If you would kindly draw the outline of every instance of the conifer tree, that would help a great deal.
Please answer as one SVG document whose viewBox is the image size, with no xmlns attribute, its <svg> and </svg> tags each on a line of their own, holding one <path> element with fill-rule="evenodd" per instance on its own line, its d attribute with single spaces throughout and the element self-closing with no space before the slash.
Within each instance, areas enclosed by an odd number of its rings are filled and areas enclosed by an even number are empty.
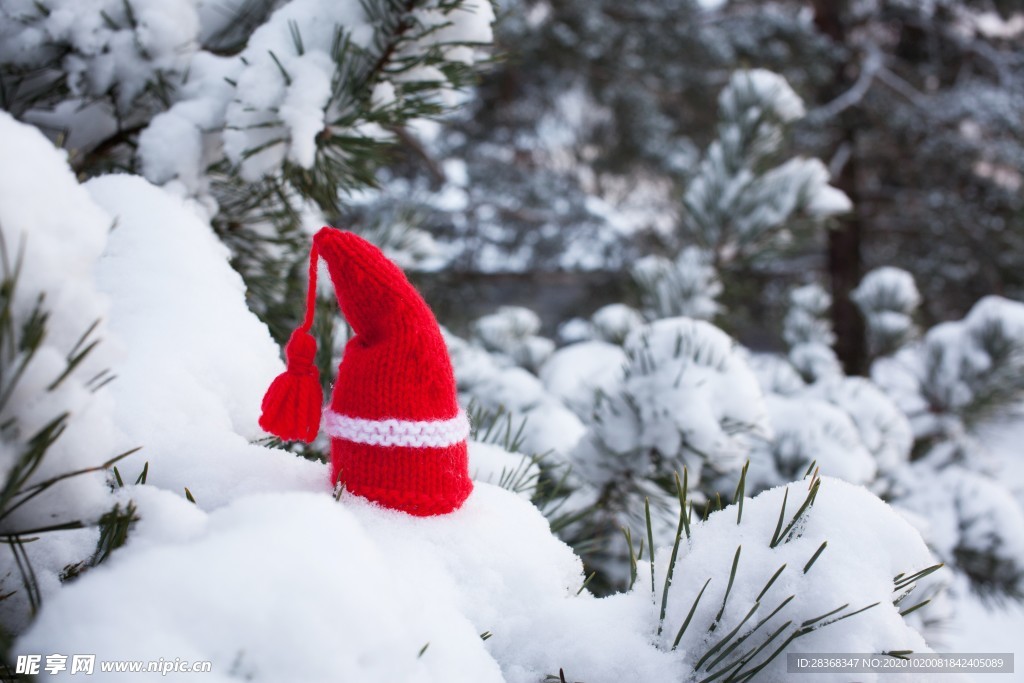
<svg viewBox="0 0 1024 683">
<path fill-rule="evenodd" d="M 162 3 L 151 0 L 106 0 L 95 7 L 65 0 L 14 2 L 0 7 L 0 107 L 49 131 L 55 140 L 71 149 L 75 170 L 85 178 L 112 169 L 130 170 L 197 200 L 206 209 L 219 236 L 233 250 L 234 264 L 249 284 L 250 303 L 280 339 L 286 334 L 301 291 L 299 257 L 311 225 L 336 220 L 351 196 L 376 184 L 376 173 L 397 141 L 415 139 L 409 127 L 414 121 L 439 116 L 460 102 L 459 90 L 470 84 L 483 49 L 490 43 L 493 12 L 489 0 L 375 0 L 354 4 L 313 0 Z"/>
</svg>

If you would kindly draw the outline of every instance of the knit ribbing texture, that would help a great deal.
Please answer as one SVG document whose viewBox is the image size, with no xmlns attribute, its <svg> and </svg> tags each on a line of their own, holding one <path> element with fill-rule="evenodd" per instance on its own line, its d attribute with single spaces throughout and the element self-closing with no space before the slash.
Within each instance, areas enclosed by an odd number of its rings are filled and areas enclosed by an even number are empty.
<svg viewBox="0 0 1024 683">
<path fill-rule="evenodd" d="M 346 416 L 327 410 L 324 415 L 324 427 L 326 432 L 334 438 L 358 443 L 381 446 L 389 446 L 442 448 L 453 445 L 468 438 L 470 431 L 469 421 L 462 410 L 455 417 L 447 420 L 428 421 L 422 420 L 401 420 L 393 418 L 382 420 L 371 420 Z"/>
</svg>

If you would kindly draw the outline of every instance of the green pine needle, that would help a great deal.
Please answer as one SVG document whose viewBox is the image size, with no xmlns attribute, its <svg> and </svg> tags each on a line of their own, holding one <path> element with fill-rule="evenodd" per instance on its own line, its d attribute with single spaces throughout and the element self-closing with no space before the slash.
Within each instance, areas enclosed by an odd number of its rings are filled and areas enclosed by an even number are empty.
<svg viewBox="0 0 1024 683">
<path fill-rule="evenodd" d="M 709 577 L 696 597 L 685 619 L 678 632 L 671 648 L 671 650 L 675 650 L 678 646 L 690 623 L 698 605 L 707 587 L 711 580 Z"/>
<path fill-rule="evenodd" d="M 645 497 L 645 516 L 646 522 L 649 553 L 651 584 L 651 594 L 655 595 L 655 551 L 653 537 L 653 527 L 651 519 L 649 498 Z"/>
<path fill-rule="evenodd" d="M 827 546 L 827 541 L 824 541 L 812 556 L 803 569 L 803 573 L 806 574 Z"/>
</svg>

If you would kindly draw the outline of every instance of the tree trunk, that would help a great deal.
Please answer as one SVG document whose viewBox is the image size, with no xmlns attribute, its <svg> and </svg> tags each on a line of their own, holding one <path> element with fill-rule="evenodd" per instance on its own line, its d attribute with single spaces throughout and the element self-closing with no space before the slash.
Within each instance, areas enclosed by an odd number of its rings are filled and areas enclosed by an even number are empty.
<svg viewBox="0 0 1024 683">
<path fill-rule="evenodd" d="M 834 185 L 846 193 L 853 203 L 853 212 L 840 219 L 837 227 L 828 233 L 828 265 L 832 297 L 832 322 L 837 339 L 835 350 L 846 372 L 853 375 L 865 374 L 867 370 L 867 357 L 864 322 L 859 310 L 849 296 L 861 278 L 863 268 L 861 248 L 863 225 L 859 212 L 857 173 L 856 125 L 851 115 L 856 113 L 852 108 L 840 113 L 833 125 L 838 133 L 837 145 L 848 145 L 849 158 L 833 181 Z M 815 24 L 820 31 L 839 44 L 845 43 L 847 34 L 844 17 L 847 2 L 843 0 L 812 0 Z M 850 88 L 855 78 L 850 72 L 848 61 L 836 64 L 835 79 L 819 92 L 820 102 L 830 101 Z"/>
</svg>

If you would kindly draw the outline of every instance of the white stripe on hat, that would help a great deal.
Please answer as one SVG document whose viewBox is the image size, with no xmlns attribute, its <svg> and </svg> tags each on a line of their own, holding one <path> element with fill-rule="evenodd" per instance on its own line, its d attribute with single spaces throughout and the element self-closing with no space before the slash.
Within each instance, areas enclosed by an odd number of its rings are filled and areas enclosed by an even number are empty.
<svg viewBox="0 0 1024 683">
<path fill-rule="evenodd" d="M 374 420 L 352 417 L 340 414 L 328 409 L 324 415 L 324 429 L 331 437 L 368 445 L 387 446 L 443 448 L 468 439 L 470 427 L 466 414 L 460 409 L 456 416 L 448 420 L 428 421 L 411 421 L 395 419 Z"/>
</svg>

